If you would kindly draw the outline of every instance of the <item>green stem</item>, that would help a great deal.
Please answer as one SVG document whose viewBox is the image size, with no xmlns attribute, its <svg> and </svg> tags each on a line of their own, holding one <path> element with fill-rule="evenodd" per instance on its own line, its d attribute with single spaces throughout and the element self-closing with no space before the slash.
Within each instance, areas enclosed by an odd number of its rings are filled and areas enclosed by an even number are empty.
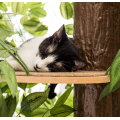
<svg viewBox="0 0 120 120">
<path fill-rule="evenodd" d="M 23 68 L 25 70 L 27 76 L 29 76 L 29 71 L 25 63 L 24 63 L 23 60 L 20 58 L 20 56 L 12 49 L 13 52 L 15 52 L 16 56 L 11 52 L 10 51 L 8 52 Z M 4 43 L 4 41 L 0 40 L 3 44 L 0 43 L 1 46 L 5 49 L 7 50 L 9 48 L 10 49 L 10 47 L 6 43 Z M 6 47 L 6 46 L 8 46 Z M 18 56 L 16 57 L 16 56 Z M 7 48 L 8 47 L 8 48 Z M 18 58 L 17 58 L 18 57 Z"/>
<path fill-rule="evenodd" d="M 110 72 L 111 65 L 106 71 L 105 75 L 108 75 L 109 70 Z"/>
<path fill-rule="evenodd" d="M 17 13 L 2 13 L 2 15 L 13 14 L 17 15 Z"/>
<path fill-rule="evenodd" d="M 27 76 L 29 76 L 29 70 L 25 63 L 24 62 L 17 53 L 17 52 L 12 49 L 12 50 L 16 55 L 18 58 L 22 63 L 25 67 L 27 72 Z"/>
<path fill-rule="evenodd" d="M 16 117 L 18 117 L 20 115 L 21 111 L 21 108 L 20 111 Z"/>
<path fill-rule="evenodd" d="M 50 110 L 52 109 L 48 109 L 43 115 L 42 117 L 44 117 L 45 114 Z"/>
<path fill-rule="evenodd" d="M 9 49 L 11 50 L 7 50 L 1 54 L 0 53 L 0 57 L 7 52 L 8 52 L 13 49 Z"/>
</svg>

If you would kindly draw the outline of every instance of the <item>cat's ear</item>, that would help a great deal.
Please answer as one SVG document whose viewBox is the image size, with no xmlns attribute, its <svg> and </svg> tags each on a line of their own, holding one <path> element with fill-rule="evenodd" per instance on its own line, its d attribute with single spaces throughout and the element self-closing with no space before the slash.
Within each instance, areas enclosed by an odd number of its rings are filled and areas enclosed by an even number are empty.
<svg viewBox="0 0 120 120">
<path fill-rule="evenodd" d="M 72 65 L 72 70 L 75 71 L 79 70 L 85 67 L 87 64 L 86 62 L 78 58 L 73 57 L 72 60 L 74 63 L 73 67 Z"/>
<path fill-rule="evenodd" d="M 63 24 L 60 29 L 53 34 L 53 39 L 56 41 L 61 42 L 61 41 L 66 39 L 67 38 L 67 34 L 66 33 L 64 24 Z"/>
</svg>

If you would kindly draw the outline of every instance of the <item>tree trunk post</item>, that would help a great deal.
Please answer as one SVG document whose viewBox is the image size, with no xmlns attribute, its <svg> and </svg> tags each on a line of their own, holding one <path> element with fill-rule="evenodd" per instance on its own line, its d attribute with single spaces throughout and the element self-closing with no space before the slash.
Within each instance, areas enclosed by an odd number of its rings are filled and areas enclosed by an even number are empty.
<svg viewBox="0 0 120 120">
<path fill-rule="evenodd" d="M 111 64 L 114 58 L 120 47 L 120 3 L 105 3 L 101 2 L 97 3 L 87 3 L 75 2 L 74 5 L 74 42 L 78 49 L 81 57 L 83 59 L 88 63 L 87 67 L 83 70 L 92 71 L 105 71 Z M 98 101 L 99 96 L 102 91 L 107 84 L 101 83 L 103 84 L 88 84 L 80 85 L 75 84 L 74 93 L 74 107 L 77 111 L 74 114 L 75 117 L 83 117 L 92 116 L 97 117 L 120 116 L 120 89 L 115 92 L 116 93 L 110 94 L 105 97 L 99 102 Z"/>
</svg>

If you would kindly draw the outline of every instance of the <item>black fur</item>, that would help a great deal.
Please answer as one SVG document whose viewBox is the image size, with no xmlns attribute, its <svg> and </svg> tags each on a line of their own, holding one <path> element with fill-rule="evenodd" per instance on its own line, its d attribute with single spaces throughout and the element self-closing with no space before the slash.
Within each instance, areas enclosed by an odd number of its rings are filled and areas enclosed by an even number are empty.
<svg viewBox="0 0 120 120">
<path fill-rule="evenodd" d="M 57 59 L 52 63 L 47 66 L 48 67 L 50 72 L 68 72 L 75 71 L 82 68 L 86 66 L 86 62 L 85 62 L 80 58 L 79 53 L 77 49 L 72 41 L 72 38 L 68 38 L 66 32 L 65 33 L 65 28 L 63 25 L 59 30 L 51 36 L 50 37 L 45 39 L 41 44 L 39 47 L 39 54 L 42 58 L 43 59 L 44 59 L 50 55 L 56 55 L 57 57 Z M 46 47 L 47 49 L 49 45 L 53 44 L 58 47 L 52 52 L 51 53 L 47 52 Z M 84 66 L 80 66 L 76 67 L 75 62 L 76 61 L 81 62 L 83 65 Z M 63 66 L 61 67 L 59 67 L 55 64 L 58 62 L 62 62 L 63 64 Z M 58 31 L 59 32 L 60 35 L 57 35 Z"/>
<path fill-rule="evenodd" d="M 79 55 L 79 53 L 73 42 L 73 39 L 72 38 L 68 38 L 66 33 L 65 30 L 64 24 L 60 29 L 51 36 L 50 37 L 45 39 L 41 44 L 39 47 L 39 56 L 41 56 L 43 60 L 44 59 L 50 55 L 54 55 L 58 57 L 57 58 L 54 62 L 47 65 L 48 68 L 50 72 L 67 72 L 76 71 L 86 66 L 86 62 L 81 59 Z M 51 84 L 50 87 L 49 98 L 52 99 L 56 96 L 56 93 L 54 93 L 54 90 L 57 84 Z M 55 47 L 55 48 L 50 54 L 47 50 L 48 46 L 51 46 L 49 45 L 54 45 Z M 57 66 L 57 63 L 60 62 L 62 63 L 62 66 Z"/>
<path fill-rule="evenodd" d="M 52 99 L 58 94 L 54 93 L 54 90 L 57 84 L 50 84 L 49 88 L 50 87 L 49 97 L 48 95 L 49 100 L 50 99 Z"/>
</svg>

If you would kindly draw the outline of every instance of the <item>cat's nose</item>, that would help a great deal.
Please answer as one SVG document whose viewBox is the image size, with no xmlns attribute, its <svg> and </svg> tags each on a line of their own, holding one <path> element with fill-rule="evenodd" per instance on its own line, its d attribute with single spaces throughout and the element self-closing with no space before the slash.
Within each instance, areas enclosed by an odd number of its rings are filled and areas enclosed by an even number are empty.
<svg viewBox="0 0 120 120">
<path fill-rule="evenodd" d="M 39 69 L 42 69 L 40 68 L 39 68 L 37 64 L 36 63 L 36 68 Z"/>
</svg>

